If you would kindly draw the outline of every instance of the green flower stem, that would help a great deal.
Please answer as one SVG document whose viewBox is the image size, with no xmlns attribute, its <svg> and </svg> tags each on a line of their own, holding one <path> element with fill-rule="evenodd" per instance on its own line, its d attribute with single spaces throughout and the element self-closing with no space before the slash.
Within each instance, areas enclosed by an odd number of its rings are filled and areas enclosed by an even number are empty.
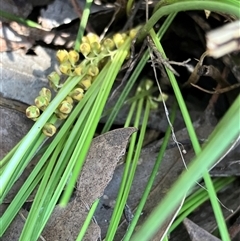
<svg viewBox="0 0 240 241">
<path fill-rule="evenodd" d="M 90 209 L 87 217 L 85 220 L 80 232 L 76 240 L 77 241 L 82 241 L 85 234 L 89 225 L 92 220 L 94 213 L 98 205 L 99 201 L 99 199 L 97 199 L 93 204 Z"/>
<path fill-rule="evenodd" d="M 0 191 L 0 199 L 2 200 L 7 193 L 6 189 L 9 183 L 13 183 L 14 172 L 16 174 L 16 170 L 20 163 L 23 157 L 31 148 L 31 147 L 36 140 L 37 142 L 37 137 L 43 127 L 47 121 L 48 120 L 64 98 L 68 95 L 69 91 L 73 89 L 75 85 L 79 82 L 80 78 L 81 77 L 77 76 L 75 77 L 69 77 L 68 79 L 58 94 L 51 102 L 47 108 L 42 114 L 39 118 L 37 122 L 35 123 L 31 129 L 23 139 L 21 143 L 12 157 L 6 166 L 5 169 L 0 178 L 0 184 L 1 182 Z M 25 163 L 25 167 L 27 164 L 29 163 Z"/>
<path fill-rule="evenodd" d="M 17 149 L 19 146 L 21 142 L 21 141 L 16 145 L 15 144 L 14 148 L 12 148 L 10 152 L 8 152 L 6 156 L 1 160 L 0 161 L 0 176 L 4 170 L 5 166 L 9 161 L 12 157 L 14 153 Z"/>
<path fill-rule="evenodd" d="M 39 187 L 32 206 L 22 231 L 19 240 L 31 240 L 33 241 L 38 239 L 38 238 L 34 233 L 35 230 L 38 230 L 38 226 L 42 224 L 39 220 L 41 216 L 43 207 L 44 207 L 43 203 L 46 196 L 51 196 L 51 192 L 47 186 L 47 184 L 49 180 L 53 169 L 56 164 L 57 158 L 59 154 L 60 153 L 65 141 L 66 137 L 61 139 L 50 158 L 46 169 L 45 170 L 43 178 Z"/>
<path fill-rule="evenodd" d="M 201 148 L 190 117 L 181 93 L 174 75 L 173 74 L 170 70 L 166 69 L 168 75 L 174 91 L 176 97 L 180 108 L 183 115 L 184 121 L 186 125 L 195 153 L 197 156 L 201 152 Z M 210 200 L 212 204 L 213 209 L 220 231 L 222 238 L 222 239 L 227 241 L 230 240 L 226 225 L 216 194 L 209 174 L 205 171 L 203 175 L 203 178 L 209 193 Z M 164 58 L 166 59 L 166 56 L 162 47 L 159 41 L 157 41 L 157 37 L 154 31 L 151 28 L 150 33 L 150 34 L 157 48 Z"/>
<path fill-rule="evenodd" d="M 79 158 L 79 155 L 74 155 L 76 165 L 73 171 L 73 174 L 69 182 L 66 190 L 63 195 L 62 202 L 61 200 L 61 205 L 66 205 L 70 197 L 78 176 L 84 159 L 87 153 L 89 147 L 96 128 L 105 104 L 106 102 L 112 86 L 117 75 L 125 59 L 130 48 L 131 39 L 127 38 L 124 43 L 119 49 L 113 59 L 110 67 L 105 77 L 105 80 L 102 85 L 99 91 L 99 95 L 97 97 L 87 123 L 89 124 L 85 127 L 81 137 L 81 141 L 78 146 L 80 151 L 82 149 L 81 156 L 82 162 L 78 161 L 76 164 L 76 162 Z M 82 150 L 83 146 L 88 147 L 83 149 Z"/>
<path fill-rule="evenodd" d="M 203 189 L 199 189 L 200 192 L 195 195 L 197 193 L 194 193 L 193 197 L 191 196 L 187 199 L 186 199 L 184 204 L 182 208 L 179 213 L 177 218 L 171 226 L 169 230 L 169 233 L 173 231 L 185 218 L 195 210 L 202 204 L 209 199 L 208 193 Z M 233 182 L 236 178 L 235 177 L 232 177 L 228 178 L 220 178 L 220 180 L 215 180 L 214 183 L 214 188 L 216 192 L 217 192 L 223 188 L 224 188 L 229 184 Z"/>
<path fill-rule="evenodd" d="M 227 13 L 231 15 L 234 15 L 240 18 L 239 3 L 239 1 L 233 0 L 223 1 L 225 0 L 200 0 L 202 1 L 196 0 L 170 0 L 166 3 L 170 5 L 163 6 L 155 12 L 149 20 L 143 27 L 140 31 L 139 35 L 137 39 L 138 42 L 142 42 L 149 32 L 161 17 L 174 13 L 182 11 L 195 10 L 205 10 L 205 9 L 216 12 L 220 12 Z"/>
<path fill-rule="evenodd" d="M 146 64 L 149 58 L 149 52 L 145 51 L 137 66 L 132 73 L 130 78 L 127 82 L 125 87 L 120 96 L 109 116 L 109 117 L 106 122 L 102 131 L 102 133 L 104 133 L 108 131 L 113 123 L 115 119 L 123 104 L 134 85 L 140 74 L 142 70 Z M 173 20 L 176 15 L 175 13 L 171 13 L 166 19 L 160 29 L 158 33 L 159 40 L 160 40 L 169 27 Z"/>
<path fill-rule="evenodd" d="M 20 193 L 19 191 L 2 216 L 0 220 L 1 226 L 0 233 L 0 237 L 2 237 L 6 230 L 13 220 L 21 208 L 22 206 L 26 201 L 29 196 L 33 191 L 41 179 L 44 174 L 45 170 L 45 167 L 43 167 L 38 174 L 33 176 L 33 175 L 29 174 L 34 178 L 31 178 L 31 179 L 28 186 L 24 183 L 22 188 Z"/>
<path fill-rule="evenodd" d="M 56 187 L 58 185 L 60 178 L 62 181 L 62 174 L 65 168 L 68 163 L 69 159 L 78 139 L 75 134 L 81 135 L 81 130 L 78 125 L 79 119 L 75 124 L 74 128 L 78 130 L 72 130 L 70 135 L 65 143 L 64 147 L 55 167 L 48 182 L 48 186 L 45 187 L 45 191 L 47 195 L 43 201 L 44 205 L 36 204 L 36 208 L 44 206 L 48 206 L 48 208 L 41 210 L 41 217 L 37 216 L 35 211 L 30 211 L 29 216 L 31 212 L 36 219 L 31 221 L 30 224 L 36 222 L 40 223 L 43 218 L 41 225 L 34 229 L 34 237 L 38 237 L 43 229 L 50 215 L 53 210 L 60 195 L 62 190 L 57 192 Z M 91 103 L 89 99 L 94 101 L 96 97 L 92 98 L 97 91 L 99 87 L 99 82 L 95 80 L 90 89 L 86 93 L 84 97 L 78 104 L 70 115 L 67 120 L 61 128 L 54 140 L 50 145 L 51 149 L 47 150 L 44 155 L 47 153 L 51 154 L 58 142 L 65 138 L 64 137 L 70 130 L 73 123 L 75 122 L 76 118 L 80 119 L 85 116 L 84 111 L 92 107 L 87 107 L 87 104 Z M 49 200 L 52 196 L 52 195 L 56 197 L 55 199 Z M 74 138 L 76 138 L 75 145 L 74 142 Z M 83 111 L 80 115 L 80 113 L 83 108 Z M 40 193 L 39 197 L 42 197 Z M 45 160 L 48 158 L 46 156 Z M 66 178 L 65 182 L 68 180 Z M 34 207 L 35 200 L 33 204 Z M 46 191 L 47 189 L 50 191 Z M 45 215 L 44 218 L 42 216 Z"/>
<path fill-rule="evenodd" d="M 187 171 L 182 174 L 177 181 L 169 191 L 160 204 L 158 204 L 148 219 L 143 225 L 141 229 L 133 236 L 132 241 L 139 241 L 137 240 L 145 241 L 149 240 L 164 222 L 168 215 L 178 205 L 182 198 L 190 188 L 194 186 L 196 181 L 198 181 L 202 174 L 207 169 L 209 169 L 214 162 L 219 159 L 226 149 L 230 144 L 239 134 L 239 128 L 232 128 L 239 126 L 239 109 L 240 95 L 237 98 L 224 116 L 217 126 L 218 127 L 224 126 L 217 134 L 215 130 L 211 135 L 208 142 L 204 147 L 201 153 L 194 158 Z M 222 137 L 224 136 L 224 142 Z"/>
<path fill-rule="evenodd" d="M 0 16 L 7 19 L 14 21 L 15 21 L 29 27 L 34 28 L 43 29 L 42 26 L 37 23 L 33 21 L 22 18 L 8 12 L 1 10 L 0 11 Z"/>
<path fill-rule="evenodd" d="M 91 5 L 93 1 L 91 0 L 86 0 L 86 3 L 84 8 L 82 17 L 80 23 L 77 36 L 75 43 L 74 49 L 77 51 L 79 51 L 81 42 L 87 25 L 88 19 L 89 18 Z"/>
<path fill-rule="evenodd" d="M 141 199 L 138 205 L 138 207 L 131 222 L 129 226 L 126 234 L 123 240 L 124 241 L 129 241 L 135 228 L 137 224 L 138 220 L 141 215 L 142 211 L 147 200 L 148 196 L 150 192 L 156 176 L 163 158 L 164 154 L 168 144 L 171 133 L 171 129 L 172 128 L 168 127 L 166 132 L 156 161 L 151 174 L 149 178 L 148 182 Z M 171 123 L 174 123 L 174 118 L 175 120 L 177 106 L 176 102 L 175 102 L 172 109 L 170 119 Z"/>
<path fill-rule="evenodd" d="M 122 200 L 125 190 L 124 190 L 127 184 L 128 177 L 130 170 L 131 163 L 133 156 L 137 137 L 137 133 L 133 133 L 133 134 L 130 141 L 129 148 L 126 160 L 125 167 L 122 179 L 115 206 L 110 222 L 106 236 L 106 240 L 110 240 L 109 241 L 113 240 L 115 234 L 117 229 L 120 218 L 121 218 L 124 207 L 123 205 L 122 207 Z M 141 113 L 141 109 L 137 107 L 137 112 L 134 124 L 134 127 L 138 128 L 140 120 Z M 131 114 L 134 111 L 130 111 Z"/>
</svg>

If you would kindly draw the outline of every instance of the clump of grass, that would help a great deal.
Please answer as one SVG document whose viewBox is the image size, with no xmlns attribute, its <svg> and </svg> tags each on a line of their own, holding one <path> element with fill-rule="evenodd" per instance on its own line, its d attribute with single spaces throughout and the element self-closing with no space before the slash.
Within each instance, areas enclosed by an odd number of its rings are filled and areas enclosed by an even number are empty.
<svg viewBox="0 0 240 241">
<path fill-rule="evenodd" d="M 46 93 L 41 92 L 34 108 L 29 111 L 29 117 L 36 121 L 31 130 L 13 150 L 0 162 L 5 164 L 1 172 L 1 179 L 0 200 L 2 202 L 16 180 L 40 148 L 46 139 L 45 133 L 55 133 L 51 129 L 43 134 L 41 130 L 46 128 L 46 123 L 53 125 L 61 119 L 58 132 L 54 135 L 53 140 L 44 153 L 36 166 L 6 211 L 1 218 L 2 228 L 0 233 L 1 237 L 34 188 L 40 183 L 38 190 L 19 240 L 37 240 L 64 189 L 64 193 L 61 199 L 61 205 L 65 207 L 70 197 L 83 163 L 112 86 L 116 77 L 130 50 L 131 38 L 126 34 L 116 34 L 112 39 L 100 41 L 96 39 L 92 41 L 90 36 L 83 38 L 83 31 L 87 23 L 91 1 L 87 1 L 74 51 L 70 52 L 64 51 L 58 52 L 61 73 L 69 76 L 62 86 L 59 75 L 55 73 L 50 75 L 51 86 L 59 92 L 52 101 Z M 206 146 L 201 148 L 176 80 L 172 72 L 166 69 L 167 73 L 175 94 L 192 142 L 196 155 L 189 168 L 178 180 L 163 200 L 156 208 L 136 234 L 132 237 L 133 231 L 145 202 L 164 153 L 171 129 L 167 130 L 159 156 L 134 218 L 123 240 L 149 240 L 184 197 L 188 190 L 203 176 L 220 230 L 222 240 L 230 240 L 219 204 L 216 197 L 216 190 L 225 185 L 212 182 L 206 170 L 218 159 L 231 142 L 239 133 L 238 124 L 239 118 L 238 114 L 240 99 L 239 95 L 213 132 Z M 137 143 L 135 134 L 131 140 L 125 170 L 117 201 L 107 234 L 106 240 L 113 240 L 127 199 L 140 153 L 151 107 L 151 92 L 143 83 L 135 98 L 132 102 L 130 111 L 125 126 L 129 126 L 135 109 L 137 114 L 134 118 L 134 126 L 139 127 L 140 136 Z M 140 30 L 136 41 L 142 42 L 148 33 L 154 42 L 159 52 L 166 57 L 160 42 L 161 38 L 179 11 L 196 10 L 207 10 L 222 12 L 240 17 L 237 1 L 231 0 L 211 1 L 165 0 L 156 5 L 154 13 Z M 147 50 L 132 73 L 122 93 L 103 128 L 103 132 L 109 130 L 117 114 L 150 56 L 149 51 Z M 168 16 L 158 33 L 154 33 L 153 26 L 164 15 Z M 175 223 L 169 228 L 170 232 L 184 216 L 182 211 Z M 91 209 L 88 220 L 90 220 L 98 203 L 96 200 Z M 87 224 L 80 233 L 77 240 L 81 240 L 87 228 Z M 139 125 L 139 120 L 144 109 L 143 120 L 141 127 Z M 79 62 L 79 50 L 85 58 Z M 33 112 L 41 114 L 32 116 Z M 133 5 L 129 1 L 128 6 Z M 222 136 L 226 137 L 223 142 Z M 234 180 L 230 178 L 229 182 Z"/>
</svg>

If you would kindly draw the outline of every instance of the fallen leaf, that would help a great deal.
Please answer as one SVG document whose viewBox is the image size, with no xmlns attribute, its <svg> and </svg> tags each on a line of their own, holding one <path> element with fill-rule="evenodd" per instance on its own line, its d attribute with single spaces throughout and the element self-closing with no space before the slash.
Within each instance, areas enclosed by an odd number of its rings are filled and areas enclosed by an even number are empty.
<svg viewBox="0 0 240 241">
<path fill-rule="evenodd" d="M 76 198 L 67 205 L 67 208 L 56 207 L 45 229 L 42 234 L 47 241 L 55 240 L 62 241 L 67 241 L 65 240 L 73 241 L 75 240 L 80 230 L 87 215 L 88 211 L 86 207 L 91 206 L 92 203 L 103 194 L 105 188 L 111 179 L 116 166 L 119 160 L 124 156 L 127 144 L 132 133 L 136 131 L 136 128 L 121 128 L 108 132 L 93 139 L 90 149 L 79 178 L 77 186 Z M 85 240 L 97 240 L 100 236 L 100 229 L 98 225 L 92 222 L 84 239 Z"/>
<path fill-rule="evenodd" d="M 125 128 L 121 129 L 117 129 L 102 135 L 98 137 L 94 138 L 85 163 L 82 170 L 80 177 L 78 181 L 77 190 L 77 196 L 89 205 L 90 205 L 98 198 L 102 195 L 105 188 L 111 179 L 112 179 L 113 173 L 119 160 L 124 156 L 126 147 L 129 139 L 132 133 L 136 131 L 136 128 Z"/>
<path fill-rule="evenodd" d="M 205 230 L 200 227 L 189 219 L 187 218 L 185 218 L 185 220 L 183 222 L 190 236 L 191 241 L 219 241 L 221 240 L 217 238 Z"/>
<path fill-rule="evenodd" d="M 102 195 L 105 188 L 112 177 L 115 168 L 118 162 L 124 155 L 130 136 L 134 132 L 138 129 L 129 127 L 130 128 L 123 128 L 114 130 L 99 136 L 93 139 L 91 146 L 84 165 L 78 182 L 76 195 L 71 202 L 70 201 L 65 209 L 57 205 L 54 210 L 42 234 L 42 235 L 46 241 L 51 241 L 55 240 L 62 241 L 75 241 L 88 213 L 88 208 L 92 203 L 94 201 Z M 17 241 L 19 237 L 14 236 L 13 240 L 12 232 L 18 233 L 19 236 L 21 232 L 19 230 L 16 232 L 16 227 L 22 226 L 22 220 L 17 216 L 3 237 L 4 240 Z M 98 225 L 92 222 L 89 227 L 84 239 L 85 241 L 89 240 L 93 241 L 98 239 L 100 236 L 100 229 Z M 12 238 L 9 240 L 9 234 Z"/>
</svg>

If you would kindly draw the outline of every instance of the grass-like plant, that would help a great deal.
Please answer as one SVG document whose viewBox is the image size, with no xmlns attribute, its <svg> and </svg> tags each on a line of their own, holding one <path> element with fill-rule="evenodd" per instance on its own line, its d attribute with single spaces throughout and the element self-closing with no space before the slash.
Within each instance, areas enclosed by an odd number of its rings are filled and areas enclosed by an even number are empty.
<svg viewBox="0 0 240 241">
<path fill-rule="evenodd" d="M 98 52 L 98 56 L 86 54 L 84 65 L 87 69 L 97 58 L 108 59 L 98 73 L 80 101 L 76 105 L 66 120 L 61 121 L 59 129 L 53 140 L 44 152 L 36 166 L 1 218 L 1 224 L 0 237 L 4 233 L 34 188 L 39 185 L 37 192 L 19 240 L 37 240 L 62 193 L 60 204 L 66 206 L 74 188 L 78 176 L 83 164 L 112 86 L 130 50 L 131 44 L 131 38 L 127 35 L 118 47 L 111 51 L 104 52 L 105 56 Z M 141 228 L 133 235 L 134 229 L 145 203 L 163 156 L 171 131 L 170 127 L 166 132 L 163 143 L 145 191 L 140 202 L 134 217 L 123 240 L 149 240 L 161 226 L 166 218 L 170 215 L 193 185 L 203 176 L 208 192 L 202 191 L 205 195 L 204 199 L 197 198 L 203 194 L 198 192 L 195 203 L 188 206 L 188 202 L 192 202 L 189 197 L 179 214 L 179 217 L 167 231 L 171 231 L 195 208 L 205 199 L 210 198 L 214 212 L 219 228 L 222 240 L 226 241 L 230 240 L 222 213 L 215 192 L 227 184 L 220 181 L 212 181 L 207 170 L 224 152 L 230 144 L 239 134 L 239 109 L 240 97 L 237 98 L 215 129 L 206 145 L 202 148 L 199 143 L 185 104 L 176 80 L 172 72 L 166 69 L 169 78 L 191 139 L 196 156 L 187 171 L 181 175 L 164 199 L 155 209 Z M 47 138 L 41 131 L 47 123 L 56 123 L 57 118 L 54 114 L 62 102 L 83 79 L 87 73 L 83 72 L 76 75 L 70 74 L 60 90 L 38 119 L 29 132 L 13 150 L 1 161 L 0 194 L 0 202 L 2 202 L 18 177 L 37 153 Z M 110 241 L 114 239 L 131 186 L 139 157 L 151 107 L 151 87 L 147 80 L 143 80 L 139 86 L 135 98 L 131 100 L 131 108 L 125 126 L 130 126 L 131 120 L 139 130 L 139 139 L 134 133 L 130 142 L 125 169 L 117 200 L 105 240 Z M 154 12 L 148 21 L 139 31 L 137 41 L 141 42 L 147 35 L 151 37 L 158 51 L 166 58 L 164 51 L 161 45 L 161 39 L 176 15 L 178 11 L 197 10 L 208 10 L 226 13 L 240 18 L 239 2 L 235 0 L 223 0 L 219 1 L 213 0 L 178 0 L 162 0 L 156 6 Z M 136 67 L 131 74 L 122 93 L 110 115 L 103 129 L 103 133 L 109 130 L 119 110 L 126 100 L 128 95 L 150 57 L 149 50 L 146 50 Z M 83 34 L 88 18 L 91 1 L 87 1 L 79 29 L 78 36 L 75 46 L 75 50 L 80 51 Z M 98 204 L 97 199 L 91 209 L 77 240 L 81 240 Z M 153 26 L 164 16 L 168 16 L 157 34 L 153 31 Z M 143 118 L 141 127 L 139 123 L 143 111 Z M 20 19 L 21 23 L 27 24 L 30 22 Z M 173 115 L 171 119 L 173 122 L 175 106 L 173 104 Z M 9 16 L 12 19 L 17 20 L 16 16 Z M 31 22 L 31 26 L 40 27 Z M 132 6 L 132 0 L 127 5 Z M 229 178 L 228 183 L 234 180 Z M 136 110 L 136 116 L 132 115 Z M 5 12 L 4 17 L 8 16 Z"/>
</svg>

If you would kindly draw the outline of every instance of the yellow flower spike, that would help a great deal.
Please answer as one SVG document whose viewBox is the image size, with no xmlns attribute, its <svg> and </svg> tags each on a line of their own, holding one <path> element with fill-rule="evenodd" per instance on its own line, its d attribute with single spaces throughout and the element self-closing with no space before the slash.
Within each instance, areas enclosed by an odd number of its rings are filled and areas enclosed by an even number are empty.
<svg viewBox="0 0 240 241">
<path fill-rule="evenodd" d="M 47 98 L 48 102 L 52 101 L 51 100 L 51 90 L 47 88 L 43 87 L 39 93 L 40 96 L 43 96 Z"/>
<path fill-rule="evenodd" d="M 84 74 L 83 69 L 83 65 L 80 64 L 77 66 L 76 67 L 74 70 L 73 74 L 75 74 L 79 76 Z"/>
<path fill-rule="evenodd" d="M 48 137 L 49 137 L 53 136 L 56 132 L 56 128 L 53 124 L 49 123 L 46 123 L 43 127 L 42 131 L 44 134 L 45 135 Z"/>
<path fill-rule="evenodd" d="M 35 104 L 40 110 L 44 111 L 47 107 L 49 104 L 49 103 L 48 99 L 44 96 L 39 96 L 35 98 Z"/>
<path fill-rule="evenodd" d="M 123 37 L 125 36 L 121 35 L 123 34 L 117 33 L 113 35 L 113 40 L 117 48 L 119 48 L 124 42 L 124 38 Z"/>
<path fill-rule="evenodd" d="M 107 39 L 104 39 L 102 44 L 105 49 L 107 49 L 107 51 L 111 51 L 115 49 L 116 47 L 116 46 L 113 40 L 109 38 L 105 38 Z"/>
<path fill-rule="evenodd" d="M 57 59 L 59 63 L 62 63 L 68 61 L 69 57 L 69 55 L 67 51 L 65 50 L 58 50 L 56 54 Z"/>
<path fill-rule="evenodd" d="M 61 72 L 62 73 L 66 75 L 71 75 L 72 73 L 71 68 L 72 70 L 72 67 L 70 63 L 71 62 L 65 62 L 61 64 L 60 63 L 59 69 Z"/>
<path fill-rule="evenodd" d="M 94 42 L 99 42 L 100 39 L 99 36 L 93 33 L 88 33 L 87 36 L 86 36 L 90 44 Z"/>
<path fill-rule="evenodd" d="M 72 111 L 73 105 L 66 101 L 62 101 L 59 107 L 58 106 L 58 110 L 64 114 L 68 114 Z"/>
<path fill-rule="evenodd" d="M 71 104 L 73 104 L 73 99 L 69 96 L 67 96 L 64 100 Z"/>
<path fill-rule="evenodd" d="M 80 84 L 84 89 L 85 90 L 89 89 L 90 85 L 91 87 L 92 76 L 88 75 L 84 76 L 82 80 L 81 79 Z"/>
<path fill-rule="evenodd" d="M 27 118 L 35 120 L 35 119 L 39 117 L 40 113 L 39 107 L 38 109 L 36 106 L 30 105 L 32 106 L 29 106 L 26 110 L 26 114 Z"/>
<path fill-rule="evenodd" d="M 90 65 L 87 73 L 91 76 L 97 76 L 99 73 L 99 68 L 96 66 L 92 65 L 91 67 Z"/>
<path fill-rule="evenodd" d="M 75 88 L 72 92 L 71 91 L 69 95 L 74 99 L 74 100 L 79 101 L 84 97 L 84 90 L 81 88 Z"/>
<path fill-rule="evenodd" d="M 58 110 L 55 110 L 55 113 L 58 119 L 59 118 L 61 120 L 63 120 L 67 118 L 68 116 L 68 114 L 64 114 Z"/>
<path fill-rule="evenodd" d="M 87 55 L 91 52 L 91 48 L 90 44 L 86 43 L 82 43 L 80 46 L 80 52 L 85 56 L 83 57 L 87 57 Z"/>
<path fill-rule="evenodd" d="M 72 50 L 70 51 L 69 52 L 69 62 L 73 65 L 71 66 L 75 66 L 75 65 L 79 59 L 79 53 L 77 51 L 73 50 Z"/>
<path fill-rule="evenodd" d="M 101 50 L 101 46 L 99 42 L 94 42 L 90 44 L 92 50 L 95 55 L 98 55 L 99 54 Z"/>
</svg>

